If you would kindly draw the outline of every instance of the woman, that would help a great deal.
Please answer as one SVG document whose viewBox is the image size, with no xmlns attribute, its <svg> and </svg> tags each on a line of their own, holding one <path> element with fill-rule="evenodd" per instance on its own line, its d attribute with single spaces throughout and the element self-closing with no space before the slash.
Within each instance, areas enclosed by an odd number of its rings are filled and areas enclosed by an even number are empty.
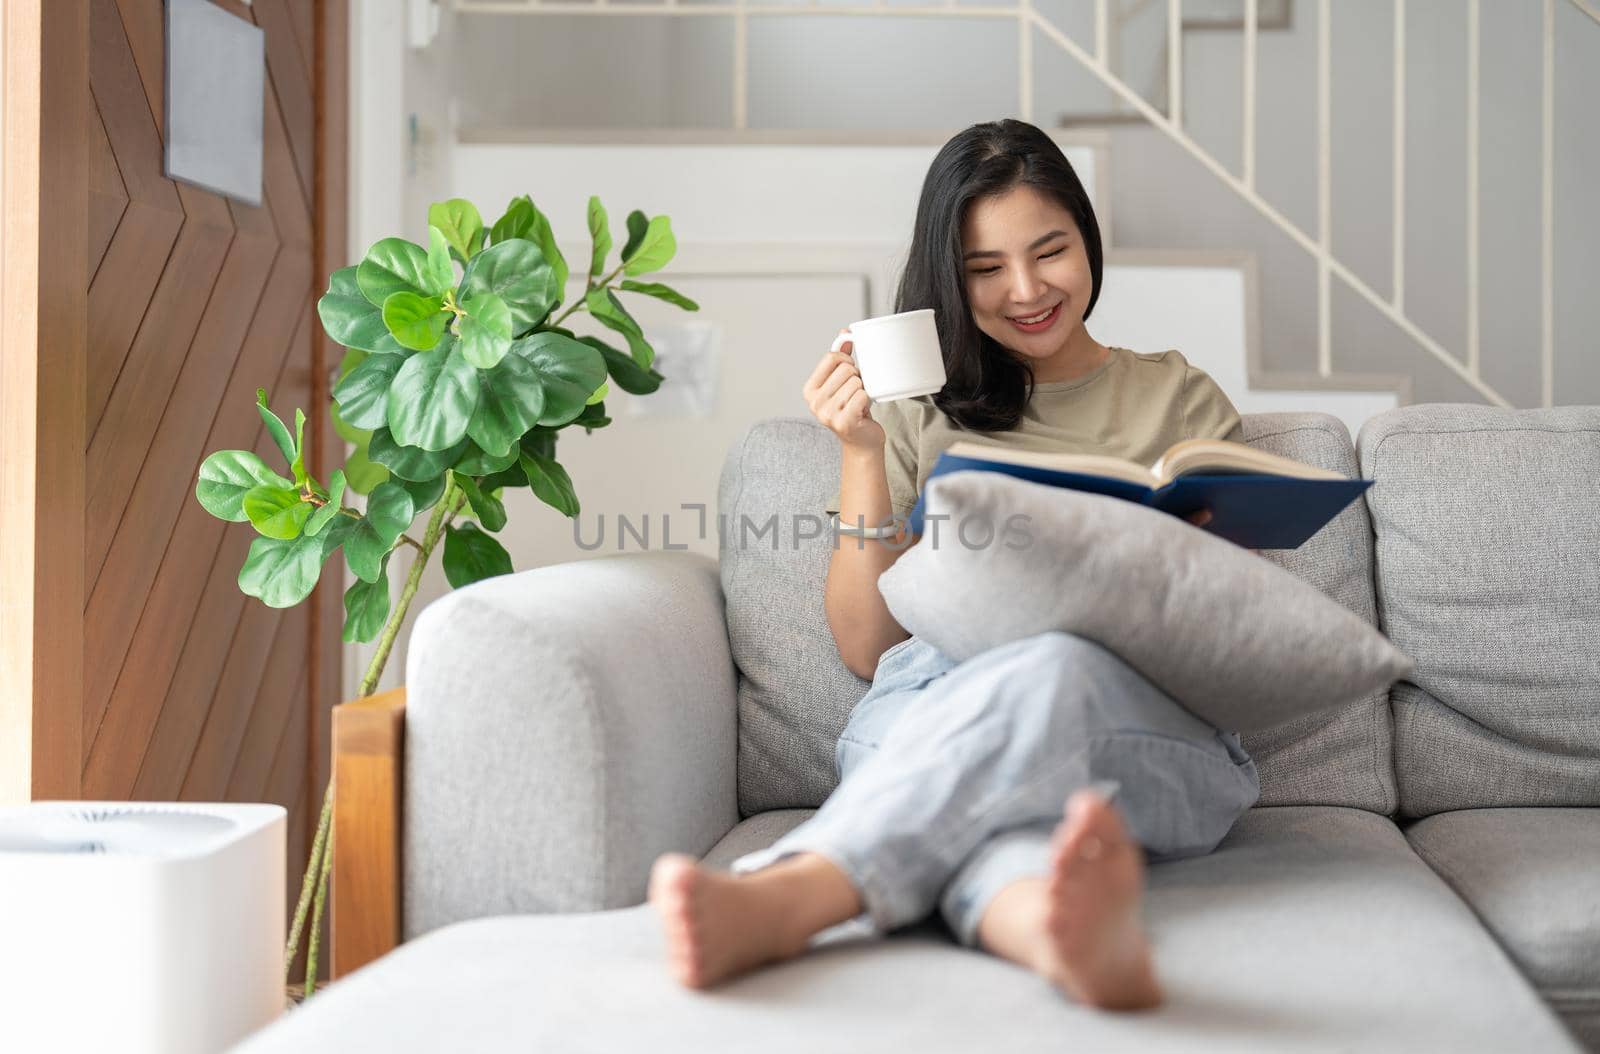
<svg viewBox="0 0 1600 1054">
<path fill-rule="evenodd" d="M 852 712 L 836 752 L 841 784 L 817 813 L 769 847 L 738 859 L 729 874 L 702 867 L 687 854 L 665 853 L 652 868 L 649 897 L 662 918 L 671 970 L 681 983 L 698 988 L 804 951 L 819 931 L 863 914 L 877 933 L 914 923 L 937 909 L 958 940 L 1032 968 L 1071 999 L 1099 1007 L 1131 1009 L 1156 1005 L 1161 997 L 1139 915 L 1145 853 L 1168 859 L 1210 851 L 1259 794 L 1255 767 L 1234 736 L 1204 724 L 1102 647 L 1072 635 L 1050 632 L 989 650 L 959 664 L 908 634 L 891 616 L 875 583 L 907 546 L 901 537 L 835 547 L 824 602 L 842 659 L 873 686 Z M 802 389 L 811 412 L 842 441 L 840 521 L 878 524 L 908 514 L 939 452 L 964 433 L 1018 448 L 1105 453 L 1148 464 L 1183 437 L 1239 438 L 1240 416 L 1214 382 L 1175 351 L 1149 355 L 1100 345 L 1085 327 L 1101 287 L 1102 255 L 1097 223 L 1083 186 L 1053 140 L 1028 123 L 1006 120 L 971 126 L 941 148 L 925 180 L 896 312 L 933 307 L 946 359 L 947 383 L 938 395 L 880 404 L 876 420 L 853 362 L 843 351 L 826 353 Z"/>
</svg>

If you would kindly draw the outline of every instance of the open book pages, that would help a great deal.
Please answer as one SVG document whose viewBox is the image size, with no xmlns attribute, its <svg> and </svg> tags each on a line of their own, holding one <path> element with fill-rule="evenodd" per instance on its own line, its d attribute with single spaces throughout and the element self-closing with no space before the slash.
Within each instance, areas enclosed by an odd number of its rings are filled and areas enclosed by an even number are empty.
<svg viewBox="0 0 1600 1054">
<path fill-rule="evenodd" d="M 1174 444 L 1149 468 L 1124 459 L 1102 455 L 1025 451 L 966 441 L 955 442 L 946 450 L 952 457 L 967 457 L 1067 472 L 1074 472 L 1118 479 L 1157 489 L 1174 478 L 1187 474 L 1268 474 L 1308 479 L 1346 479 L 1341 474 L 1261 451 L 1243 444 L 1217 439 L 1188 439 Z"/>
</svg>

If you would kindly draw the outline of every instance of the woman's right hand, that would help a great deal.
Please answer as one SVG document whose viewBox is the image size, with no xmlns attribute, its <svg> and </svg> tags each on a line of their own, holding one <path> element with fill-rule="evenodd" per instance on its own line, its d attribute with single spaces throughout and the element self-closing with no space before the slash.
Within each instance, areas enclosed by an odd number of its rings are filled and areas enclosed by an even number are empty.
<svg viewBox="0 0 1600 1054">
<path fill-rule="evenodd" d="M 853 346 L 846 329 L 840 331 L 846 338 L 840 345 L 841 350 L 826 352 L 803 386 L 803 395 L 813 416 L 837 435 L 844 445 L 866 449 L 881 449 L 885 441 L 885 434 L 881 426 L 870 414 L 871 399 L 864 390 L 858 368 L 847 351 Z"/>
</svg>

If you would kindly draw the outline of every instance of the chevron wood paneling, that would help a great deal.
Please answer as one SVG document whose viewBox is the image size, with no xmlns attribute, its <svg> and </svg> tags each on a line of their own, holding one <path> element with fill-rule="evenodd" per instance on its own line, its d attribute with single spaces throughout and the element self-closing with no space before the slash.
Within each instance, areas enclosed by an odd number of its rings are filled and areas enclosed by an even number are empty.
<svg viewBox="0 0 1600 1054">
<path fill-rule="evenodd" d="M 321 747 L 328 708 L 328 656 L 337 656 L 338 630 L 325 597 L 282 612 L 240 595 L 235 579 L 253 535 L 247 525 L 223 524 L 207 515 L 192 496 L 199 463 L 216 448 L 255 449 L 272 463 L 280 459 L 253 408 L 255 389 L 265 386 L 286 421 L 298 405 L 316 422 L 306 435 L 326 476 L 328 436 L 317 409 L 327 400 L 324 360 L 328 353 L 313 308 L 325 272 L 343 256 L 345 14 L 343 4 L 321 0 L 214 0 L 218 6 L 264 30 L 267 77 L 262 205 L 254 207 L 163 176 L 164 13 L 162 0 L 88 0 L 88 305 L 85 391 L 84 645 L 82 727 L 82 796 L 115 799 L 272 801 L 290 810 L 290 893 L 294 896 L 327 774 Z"/>
</svg>

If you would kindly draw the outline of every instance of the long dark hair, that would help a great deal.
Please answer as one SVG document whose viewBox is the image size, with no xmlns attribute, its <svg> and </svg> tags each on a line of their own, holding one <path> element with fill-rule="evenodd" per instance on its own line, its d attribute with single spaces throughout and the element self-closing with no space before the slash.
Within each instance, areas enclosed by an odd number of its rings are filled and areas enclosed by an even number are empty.
<svg viewBox="0 0 1600 1054">
<path fill-rule="evenodd" d="M 1005 431 L 1016 427 L 1034 384 L 1031 366 L 978 328 L 968 303 L 962 260 L 961 227 L 970 203 L 1027 184 L 1058 202 L 1071 213 L 1082 236 L 1091 270 L 1093 287 L 1083 318 L 1089 318 L 1102 284 L 1102 247 L 1098 225 L 1088 196 L 1075 171 L 1056 143 L 1038 127 L 1016 119 L 975 124 L 950 139 L 935 156 L 922 187 L 908 260 L 897 293 L 895 313 L 933 308 L 945 361 L 947 384 L 932 400 L 957 426 L 978 431 Z"/>
</svg>

